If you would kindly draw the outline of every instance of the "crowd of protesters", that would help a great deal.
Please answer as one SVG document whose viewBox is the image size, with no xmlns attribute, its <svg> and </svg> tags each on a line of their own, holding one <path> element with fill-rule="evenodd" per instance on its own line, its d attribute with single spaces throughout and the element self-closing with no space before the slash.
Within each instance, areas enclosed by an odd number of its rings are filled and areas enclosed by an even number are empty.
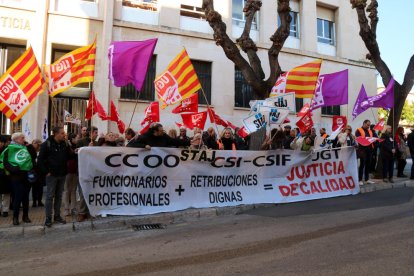
<svg viewBox="0 0 414 276">
<path fill-rule="evenodd" d="M 195 128 L 191 133 L 186 127 L 180 127 L 178 131 L 173 128 L 166 131 L 161 123 L 153 123 L 147 132 L 141 135 L 129 127 L 122 136 L 111 132 L 99 136 L 97 127 L 82 127 L 78 134 L 72 133 L 66 134 L 63 127 L 54 127 L 51 136 L 43 143 L 38 139 L 34 139 L 31 144 L 26 143 L 24 133 L 15 133 L 10 136 L 6 135 L 0 136 L 0 209 L 2 217 L 8 217 L 10 207 L 13 211 L 13 225 L 19 225 L 19 209 L 23 207 L 22 221 L 30 224 L 29 211 L 29 194 L 32 190 L 32 208 L 45 206 L 45 226 L 50 227 L 55 223 L 66 224 L 65 216 L 77 216 L 77 221 L 83 221 L 89 217 L 88 209 L 79 184 L 78 167 L 78 154 L 79 148 L 104 146 L 111 147 L 125 146 L 150 150 L 154 147 L 188 148 L 197 150 L 249 150 L 250 136 L 243 138 L 237 135 L 237 129 L 225 128 L 219 136 L 216 132 L 216 128 L 210 127 L 205 131 Z M 360 184 L 373 183 L 370 179 L 370 174 L 381 164 L 383 182 L 393 182 L 394 163 L 397 168 L 397 177 L 406 177 L 403 173 L 408 155 L 414 156 L 414 130 L 406 137 L 402 127 L 398 127 L 394 136 L 391 126 L 385 126 L 381 133 L 376 133 L 369 120 L 365 120 L 362 126 L 354 132 L 348 124 L 334 139 L 330 139 L 325 129 L 321 128 L 318 135 L 315 127 L 304 133 L 300 133 L 299 129 L 286 125 L 282 128 L 274 128 L 264 140 L 259 150 L 294 150 L 309 152 L 322 148 L 335 148 L 351 146 L 356 147 L 359 161 L 358 175 Z M 373 143 L 367 146 L 358 145 L 357 140 L 358 136 L 367 137 L 380 137 L 383 141 Z M 43 189 L 46 185 L 46 198 L 43 204 Z M 412 166 L 410 178 L 414 180 L 414 165 Z M 60 214 L 63 203 L 64 213 Z M 19 158 L 13 158 L 19 153 Z"/>
</svg>

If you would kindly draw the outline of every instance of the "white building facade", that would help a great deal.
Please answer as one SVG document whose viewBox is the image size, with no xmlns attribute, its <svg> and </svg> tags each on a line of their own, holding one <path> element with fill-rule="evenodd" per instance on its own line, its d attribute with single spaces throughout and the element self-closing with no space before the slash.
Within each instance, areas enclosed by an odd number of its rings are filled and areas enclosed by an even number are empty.
<svg viewBox="0 0 414 276">
<path fill-rule="evenodd" d="M 4 73 L 11 64 L 31 45 L 40 64 L 50 64 L 66 53 L 79 47 L 91 44 L 96 36 L 97 44 L 95 79 L 93 83 L 80 85 L 52 99 L 44 92 L 19 123 L 13 124 L 3 114 L 0 121 L 1 133 L 5 134 L 20 130 L 25 123 L 30 126 L 33 138 L 41 137 L 44 119 L 48 118 L 50 126 L 63 124 L 63 110 L 67 110 L 87 124 L 83 119 L 90 90 L 94 90 L 98 99 L 108 111 L 111 99 L 116 103 L 122 120 L 136 130 L 140 130 L 145 108 L 149 102 L 157 100 L 154 90 L 153 79 L 164 71 L 173 58 L 185 47 L 192 60 L 209 102 L 220 116 L 239 126 L 249 112 L 248 103 L 252 96 L 251 89 L 245 83 L 243 77 L 232 62 L 226 58 L 222 49 L 216 45 L 210 28 L 201 9 L 201 0 L 97 0 L 93 1 L 69 0 L 0 0 L 0 74 Z M 291 32 L 279 57 L 280 63 L 284 71 L 318 58 L 323 59 L 321 74 L 349 69 L 349 104 L 339 107 L 319 109 L 314 112 L 315 127 L 330 127 L 333 115 L 351 116 L 352 109 L 362 83 L 370 96 L 376 93 L 376 69 L 364 58 L 367 51 L 358 33 L 359 29 L 356 13 L 348 1 L 336 0 L 291 0 L 292 15 Z M 112 41 L 146 40 L 151 38 L 159 38 L 143 89 L 139 94 L 131 85 L 123 88 L 113 86 L 108 79 L 108 67 L 107 48 Z M 278 23 L 276 0 L 266 0 L 257 16 L 250 35 L 258 45 L 258 54 L 267 77 L 269 73 L 267 52 L 271 45 L 269 38 L 276 30 Z M 215 8 L 221 15 L 227 26 L 227 33 L 235 41 L 240 35 L 244 25 L 243 0 L 215 0 Z M 161 122 L 168 128 L 175 127 L 175 122 L 181 122 L 180 115 L 171 114 L 171 107 L 161 111 Z M 91 124 L 98 126 L 100 132 L 117 131 L 117 124 L 94 117 Z M 349 123 L 355 128 L 365 119 L 374 120 L 373 112 L 367 111 Z M 200 94 L 200 112 L 206 108 L 204 97 Z M 310 100 L 297 101 L 298 108 Z M 293 113 L 290 117 L 293 125 L 297 117 Z M 70 126 L 67 131 L 78 131 Z"/>
</svg>

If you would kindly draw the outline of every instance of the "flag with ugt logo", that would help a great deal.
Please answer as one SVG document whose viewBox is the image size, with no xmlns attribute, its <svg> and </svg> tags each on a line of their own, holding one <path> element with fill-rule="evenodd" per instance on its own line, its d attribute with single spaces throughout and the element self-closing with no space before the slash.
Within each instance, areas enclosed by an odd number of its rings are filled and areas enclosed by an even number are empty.
<svg viewBox="0 0 414 276">
<path fill-rule="evenodd" d="M 52 64 L 44 66 L 46 76 L 49 89 L 49 95 L 52 97 L 80 83 L 93 82 L 94 78 L 96 43 L 96 41 L 90 45 L 79 48 L 71 52 L 66 54 Z"/>
<path fill-rule="evenodd" d="M 204 128 L 207 117 L 207 111 L 203 111 L 205 112 L 201 112 L 192 114 L 181 114 L 182 119 L 184 126 L 190 129 L 197 128 L 203 130 Z"/>
<path fill-rule="evenodd" d="M 154 84 L 159 99 L 164 103 L 162 108 L 180 102 L 189 97 L 200 89 L 201 89 L 201 85 L 198 79 L 197 75 L 189 57 L 185 49 L 183 49 L 174 59 L 163 73 L 155 79 Z"/>
<path fill-rule="evenodd" d="M 157 102 L 153 102 L 149 104 L 144 111 L 144 118 L 141 122 L 141 126 L 148 125 L 155 122 L 160 122 L 160 118 L 159 103 Z"/>
<path fill-rule="evenodd" d="M 295 92 L 296 98 L 312 98 L 314 94 L 319 75 L 322 60 L 318 59 L 311 62 L 298 66 L 283 74 L 279 77 L 273 87 L 269 97 L 274 97 L 281 93 Z"/>
<path fill-rule="evenodd" d="M 25 51 L 21 57 L 12 65 L 0 79 L 0 110 L 9 118 L 14 122 L 17 122 L 26 112 L 37 96 L 42 93 L 45 87 L 45 82 L 43 78 L 35 56 L 31 47 Z"/>
</svg>

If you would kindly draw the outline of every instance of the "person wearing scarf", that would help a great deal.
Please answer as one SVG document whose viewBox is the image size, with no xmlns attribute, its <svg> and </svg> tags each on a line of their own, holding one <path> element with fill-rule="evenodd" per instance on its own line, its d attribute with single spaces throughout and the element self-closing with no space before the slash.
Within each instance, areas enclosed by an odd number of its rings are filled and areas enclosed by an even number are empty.
<svg viewBox="0 0 414 276">
<path fill-rule="evenodd" d="M 13 203 L 13 225 L 19 225 L 19 213 L 20 205 L 23 204 L 23 222 L 28 223 L 32 223 L 28 216 L 30 184 L 28 180 L 29 173 L 33 168 L 33 161 L 25 145 L 25 135 L 19 132 L 12 135 L 12 141 L 8 146 L 6 150 L 1 154 L 0 158 L 5 170 L 9 177 L 14 194 Z"/>
</svg>

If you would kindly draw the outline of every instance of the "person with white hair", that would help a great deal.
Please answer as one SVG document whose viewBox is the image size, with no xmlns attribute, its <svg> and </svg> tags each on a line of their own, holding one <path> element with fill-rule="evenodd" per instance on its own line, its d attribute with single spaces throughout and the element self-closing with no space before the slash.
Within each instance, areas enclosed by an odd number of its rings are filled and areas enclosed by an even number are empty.
<svg viewBox="0 0 414 276">
<path fill-rule="evenodd" d="M 13 192 L 13 225 L 19 225 L 19 215 L 20 205 L 23 205 L 23 222 L 28 223 L 32 223 L 28 216 L 29 208 L 29 194 L 31 186 L 29 180 L 34 177 L 31 171 L 34 165 L 33 160 L 25 145 L 25 134 L 18 132 L 11 135 L 12 142 L 8 146 L 6 150 L 1 154 L 0 158 L 2 161 L 1 165 L 9 174 L 9 180 L 10 180 Z"/>
</svg>

